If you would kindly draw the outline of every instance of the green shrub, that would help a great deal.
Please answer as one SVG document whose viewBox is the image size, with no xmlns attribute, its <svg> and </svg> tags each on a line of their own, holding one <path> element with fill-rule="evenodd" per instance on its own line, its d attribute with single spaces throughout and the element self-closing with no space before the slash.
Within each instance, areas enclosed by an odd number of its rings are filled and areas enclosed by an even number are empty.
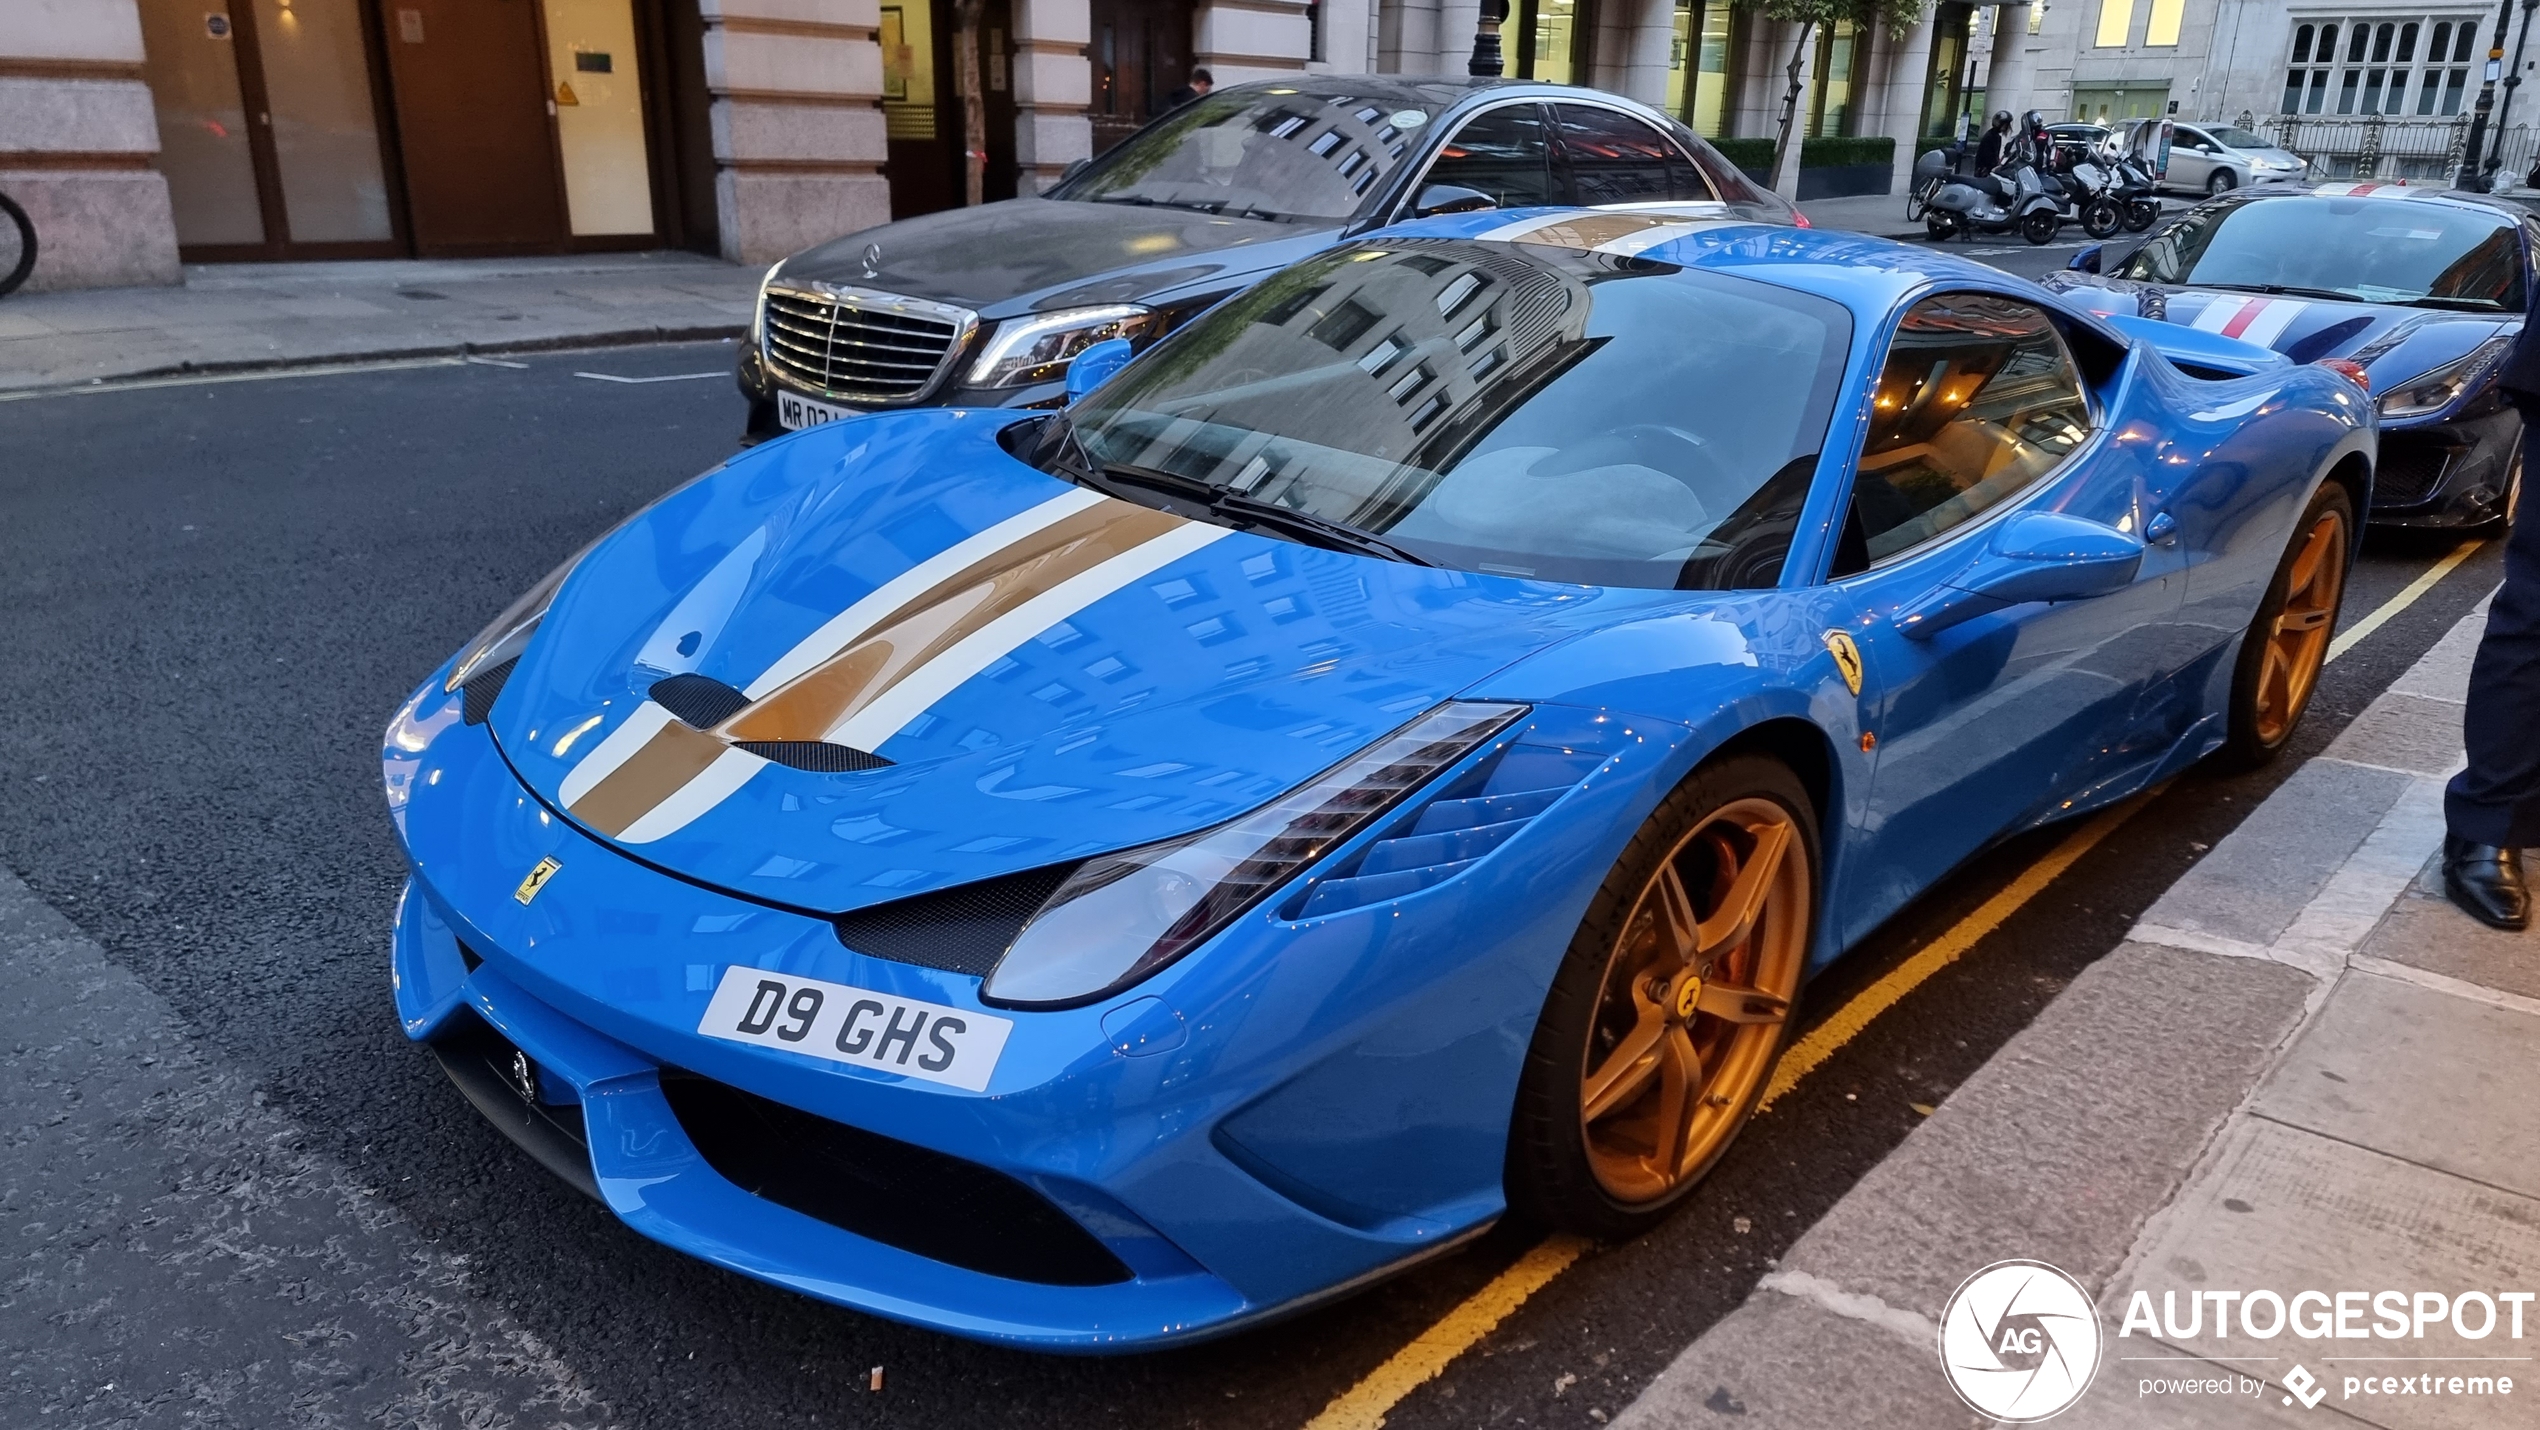
<svg viewBox="0 0 2540 1430">
<path fill-rule="evenodd" d="M 1803 140 L 1800 162 L 1802 168 L 1822 168 L 1866 164 L 1892 164 L 1894 157 L 1894 139 L 1883 136 L 1832 136 Z"/>
<path fill-rule="evenodd" d="M 1710 141 L 1731 163 L 1744 170 L 1761 171 L 1770 168 L 1773 152 L 1773 140 L 1769 138 L 1724 138 Z"/>
<path fill-rule="evenodd" d="M 1893 163 L 1894 139 L 1882 136 L 1848 136 L 1803 139 L 1799 164 L 1803 169 Z M 1772 164 L 1774 141 L 1769 137 L 1721 138 L 1710 141 L 1729 161 L 1744 170 L 1757 173 L 1767 172 Z"/>
</svg>

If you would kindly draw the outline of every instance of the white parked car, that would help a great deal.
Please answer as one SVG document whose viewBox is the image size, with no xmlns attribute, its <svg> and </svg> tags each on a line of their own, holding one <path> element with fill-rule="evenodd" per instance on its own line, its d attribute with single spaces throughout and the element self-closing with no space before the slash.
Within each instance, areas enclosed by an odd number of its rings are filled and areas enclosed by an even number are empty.
<svg viewBox="0 0 2540 1430">
<path fill-rule="evenodd" d="M 2230 125 L 2177 123 L 2174 127 L 2174 137 L 2164 187 L 2214 194 L 2253 184 L 2303 178 L 2308 162 L 2260 134 Z"/>
</svg>

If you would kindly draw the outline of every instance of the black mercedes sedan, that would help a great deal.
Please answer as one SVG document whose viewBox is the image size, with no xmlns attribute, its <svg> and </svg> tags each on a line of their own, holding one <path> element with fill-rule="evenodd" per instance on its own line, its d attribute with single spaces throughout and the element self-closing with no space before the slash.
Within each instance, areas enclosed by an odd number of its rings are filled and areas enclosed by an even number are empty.
<svg viewBox="0 0 2540 1430">
<path fill-rule="evenodd" d="M 1164 115 L 1068 176 L 1048 194 L 915 217 L 850 234 L 782 260 L 765 276 L 737 380 L 750 405 L 744 440 L 753 442 L 862 411 L 922 405 L 1046 407 L 1062 400 L 1065 364 L 1091 343 L 1122 336 L 1140 347 L 1283 265 L 1386 223 L 1448 211 L 1541 205 L 1720 204 L 1722 218 L 1804 225 L 1793 205 L 1757 185 L 1682 124 L 1649 107 L 1600 91 L 1528 82 L 1385 76 L 1305 76 L 1224 87 Z"/>
</svg>

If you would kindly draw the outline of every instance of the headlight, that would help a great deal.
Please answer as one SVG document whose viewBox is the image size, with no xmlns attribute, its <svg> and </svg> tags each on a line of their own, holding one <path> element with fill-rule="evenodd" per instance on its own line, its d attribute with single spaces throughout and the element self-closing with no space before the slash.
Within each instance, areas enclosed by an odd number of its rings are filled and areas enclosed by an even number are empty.
<svg viewBox="0 0 2540 1430">
<path fill-rule="evenodd" d="M 529 588 L 465 647 L 444 684 L 445 692 L 455 692 L 471 678 L 521 656 L 564 581 L 589 547 L 585 547 Z"/>
<path fill-rule="evenodd" d="M 1151 310 L 1129 304 L 1063 310 L 1002 321 L 968 373 L 967 386 L 992 388 L 1055 380 L 1062 376 L 1067 362 L 1092 344 L 1114 338 L 1142 339 L 1155 328 L 1159 316 Z"/>
<path fill-rule="evenodd" d="M 752 346 L 758 346 L 763 340 L 765 315 L 767 303 L 767 290 L 783 266 L 783 259 L 768 268 L 760 280 L 753 305 L 749 336 Z"/>
<path fill-rule="evenodd" d="M 1189 836 L 1088 860 L 1061 884 L 1017 937 L 982 987 L 985 1000 L 1008 1006 L 1066 1006 L 1098 999 L 1149 976 L 1191 950 L 1513 722 L 1527 706 L 1448 701 L 1318 776 L 1244 816 Z"/>
<path fill-rule="evenodd" d="M 2456 361 L 2392 388 L 2379 401 L 2379 412 L 2385 418 L 2419 416 L 2439 410 L 2451 404 L 2485 375 L 2488 369 L 2510 349 L 2512 338 L 2496 337 Z"/>
</svg>

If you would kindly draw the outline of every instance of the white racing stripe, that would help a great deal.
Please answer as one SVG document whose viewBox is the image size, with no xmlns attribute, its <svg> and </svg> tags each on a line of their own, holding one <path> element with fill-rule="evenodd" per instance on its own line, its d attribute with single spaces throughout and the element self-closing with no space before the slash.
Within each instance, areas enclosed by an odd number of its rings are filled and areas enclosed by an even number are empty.
<svg viewBox="0 0 2540 1430">
<path fill-rule="evenodd" d="M 1023 642 L 1146 575 L 1234 533 L 1229 529 L 1192 521 L 1141 544 L 1017 606 L 910 673 L 868 705 L 829 730 L 823 739 L 863 750 L 875 750 L 933 704 Z"/>
<path fill-rule="evenodd" d="M 969 537 L 890 580 L 809 634 L 744 689 L 754 702 L 835 657 L 851 643 L 939 581 L 1013 543 L 1106 499 L 1099 493 L 1083 488 L 1072 489 Z"/>
</svg>

